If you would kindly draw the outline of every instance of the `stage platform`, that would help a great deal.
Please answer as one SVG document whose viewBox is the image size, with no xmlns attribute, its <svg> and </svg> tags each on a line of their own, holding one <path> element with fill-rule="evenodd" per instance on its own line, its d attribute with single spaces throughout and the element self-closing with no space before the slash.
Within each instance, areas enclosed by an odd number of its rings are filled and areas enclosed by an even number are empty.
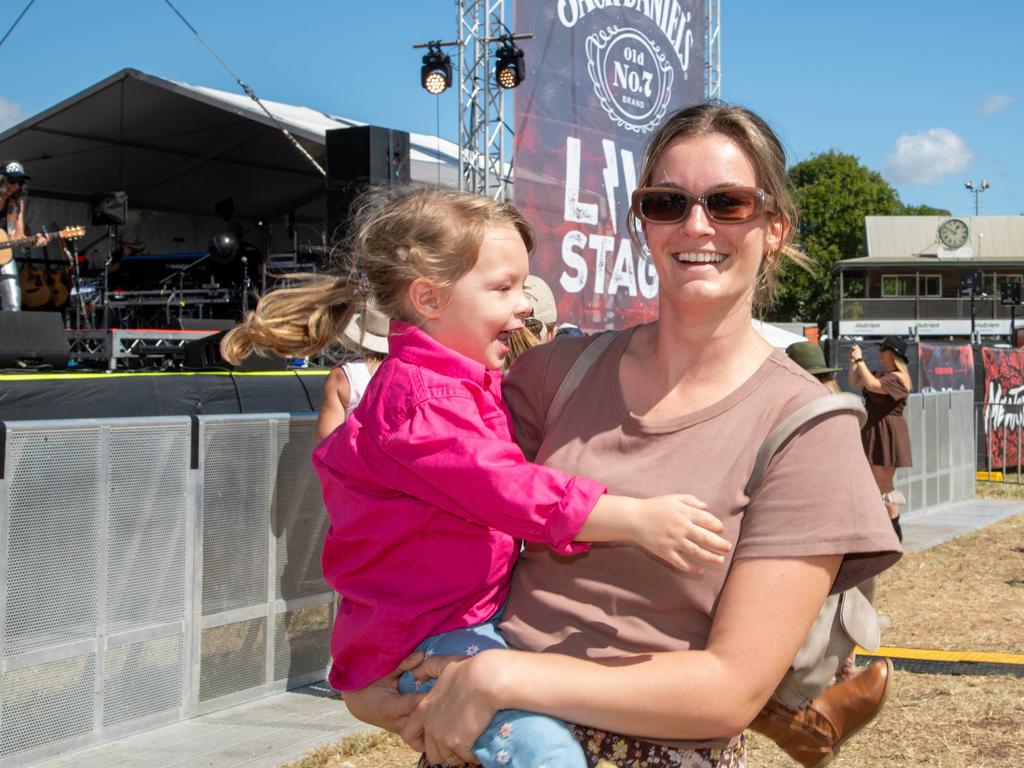
<svg viewBox="0 0 1024 768">
<path fill-rule="evenodd" d="M 0 421 L 72 419 L 156 416 L 318 412 L 325 378 L 330 369 L 305 368 L 292 370 L 247 372 L 221 370 L 177 372 L 120 371 L 98 372 L 11 372 L 0 374 Z"/>
</svg>

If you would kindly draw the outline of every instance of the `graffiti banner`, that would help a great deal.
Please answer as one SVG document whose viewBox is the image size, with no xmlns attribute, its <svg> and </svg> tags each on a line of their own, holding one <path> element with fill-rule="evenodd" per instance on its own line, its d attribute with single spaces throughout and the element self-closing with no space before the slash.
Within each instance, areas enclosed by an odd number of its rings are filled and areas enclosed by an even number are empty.
<svg viewBox="0 0 1024 768">
<path fill-rule="evenodd" d="M 538 232 L 538 244 L 530 270 L 550 283 L 558 300 L 559 322 L 574 322 L 589 331 L 627 326 L 656 317 L 657 276 L 651 263 L 631 245 L 625 222 L 645 142 L 671 112 L 704 99 L 705 3 L 694 0 L 622 0 L 602 2 L 587 0 L 516 0 L 515 30 L 536 35 L 523 43 L 527 79 L 515 90 L 515 202 Z"/>
<path fill-rule="evenodd" d="M 936 344 L 921 341 L 918 345 L 918 379 L 921 392 L 948 390 L 974 390 L 974 371 L 973 348 L 968 344 Z"/>
<path fill-rule="evenodd" d="M 1019 434 L 1024 423 L 1021 418 L 1024 407 L 1024 351 L 1017 349 L 1004 349 L 982 348 L 982 357 L 985 374 L 985 390 L 982 411 L 983 423 L 990 463 L 992 468 L 1016 467 L 1020 459 L 1018 453 Z"/>
</svg>

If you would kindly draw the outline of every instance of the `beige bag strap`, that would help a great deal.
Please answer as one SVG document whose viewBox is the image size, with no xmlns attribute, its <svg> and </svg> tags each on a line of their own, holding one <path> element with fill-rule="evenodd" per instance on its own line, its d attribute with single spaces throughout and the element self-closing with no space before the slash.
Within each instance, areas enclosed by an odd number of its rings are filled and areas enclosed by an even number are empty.
<svg viewBox="0 0 1024 768">
<path fill-rule="evenodd" d="M 566 374 L 549 405 L 545 415 L 544 432 L 546 432 L 547 426 L 552 421 L 560 414 L 587 372 L 604 351 L 618 336 L 618 332 L 610 331 L 598 335 L 583 351 Z"/>
<path fill-rule="evenodd" d="M 818 418 L 835 413 L 848 412 L 856 415 L 862 427 L 867 417 L 862 401 L 854 395 L 847 393 L 830 394 L 807 403 L 784 419 L 769 435 L 762 444 L 756 456 L 754 467 L 745 489 L 745 494 L 749 497 L 761 482 L 768 466 L 778 451 L 792 435 L 805 425 Z"/>
</svg>

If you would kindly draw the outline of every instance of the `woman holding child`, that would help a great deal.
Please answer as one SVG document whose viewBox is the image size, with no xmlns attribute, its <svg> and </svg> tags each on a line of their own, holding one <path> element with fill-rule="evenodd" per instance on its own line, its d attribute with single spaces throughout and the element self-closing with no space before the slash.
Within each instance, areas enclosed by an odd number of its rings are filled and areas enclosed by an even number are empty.
<svg viewBox="0 0 1024 768">
<path fill-rule="evenodd" d="M 742 732 L 760 711 L 788 667 L 826 596 L 857 584 L 897 561 L 900 551 L 861 450 L 857 418 L 838 414 L 806 426 L 779 451 L 760 484 L 748 497 L 744 491 L 762 441 L 783 418 L 822 394 L 820 384 L 759 337 L 751 325 L 753 309 L 770 300 L 796 224 L 796 210 L 786 181 L 784 152 L 763 120 L 742 108 L 705 103 L 670 116 L 649 145 L 628 221 L 637 245 L 643 240 L 659 275 L 659 320 L 619 332 L 597 357 L 564 407 L 549 415 L 550 404 L 568 370 L 595 337 L 566 338 L 526 351 L 503 382 L 517 442 L 527 458 L 578 477 L 592 477 L 617 496 L 643 498 L 692 493 L 722 525 L 716 533 L 732 545 L 717 562 L 704 557 L 699 574 L 675 568 L 636 545 L 596 542 L 585 551 L 528 543 L 511 576 L 511 592 L 501 617 L 500 632 L 512 650 L 489 650 L 470 656 L 412 655 L 392 674 L 344 696 L 355 716 L 398 732 L 433 763 L 476 760 L 472 745 L 502 709 L 541 713 L 569 723 L 590 764 L 733 768 L 747 765 Z M 396 680 L 409 669 L 417 679 L 437 678 L 427 695 L 399 694 Z M 826 455 L 838 471 L 814 472 Z"/>
</svg>

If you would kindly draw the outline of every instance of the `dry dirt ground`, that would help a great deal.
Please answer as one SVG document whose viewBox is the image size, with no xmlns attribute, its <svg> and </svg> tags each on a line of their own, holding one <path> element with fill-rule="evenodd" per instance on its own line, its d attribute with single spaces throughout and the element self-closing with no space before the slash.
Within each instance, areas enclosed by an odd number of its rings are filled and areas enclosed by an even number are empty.
<svg viewBox="0 0 1024 768">
<path fill-rule="evenodd" d="M 906 556 L 880 579 L 877 601 L 879 610 L 891 619 L 891 627 L 882 634 L 886 646 L 1024 654 L 1024 515 L 1020 515 L 920 554 Z M 979 676 L 917 673 L 897 670 L 883 714 L 848 743 L 832 765 L 838 768 L 906 768 L 911 765 L 932 768 L 1008 768 L 1024 761 L 1024 677 L 1005 675 Z M 286 768 L 412 768 L 418 758 L 392 735 L 374 731 L 313 752 Z M 786 768 L 797 765 L 767 740 L 755 734 L 748 738 L 750 768 Z M 1018 496 L 1019 488 L 1006 489 L 979 483 L 979 496 Z"/>
</svg>

